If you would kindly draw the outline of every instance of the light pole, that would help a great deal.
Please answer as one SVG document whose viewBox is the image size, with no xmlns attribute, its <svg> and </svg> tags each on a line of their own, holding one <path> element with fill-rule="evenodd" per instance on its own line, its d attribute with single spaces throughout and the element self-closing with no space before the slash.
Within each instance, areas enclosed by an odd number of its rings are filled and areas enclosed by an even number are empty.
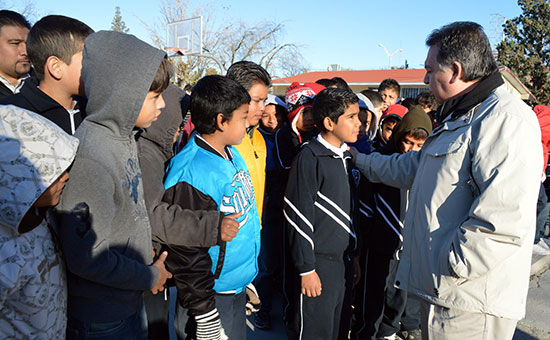
<svg viewBox="0 0 550 340">
<path fill-rule="evenodd" d="M 398 53 L 403 51 L 404 50 L 400 48 L 396 50 L 392 53 L 389 53 L 389 52 L 383 44 L 379 43 L 378 46 L 383 48 L 389 59 L 389 69 L 391 69 L 391 63 L 393 56 L 394 56 Z"/>
</svg>

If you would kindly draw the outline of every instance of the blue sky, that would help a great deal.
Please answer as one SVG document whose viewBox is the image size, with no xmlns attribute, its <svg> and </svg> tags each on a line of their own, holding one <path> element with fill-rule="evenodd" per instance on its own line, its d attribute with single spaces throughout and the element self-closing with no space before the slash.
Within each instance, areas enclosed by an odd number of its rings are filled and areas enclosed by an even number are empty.
<svg viewBox="0 0 550 340">
<path fill-rule="evenodd" d="M 390 53 L 400 48 L 404 50 L 393 57 L 392 66 L 404 65 L 406 59 L 410 68 L 422 68 L 427 50 L 424 44 L 425 38 L 434 29 L 452 21 L 465 20 L 474 21 L 482 24 L 490 38 L 493 34 L 492 14 L 498 14 L 507 18 L 512 18 L 522 13 L 515 0 L 458 0 L 453 1 L 441 0 L 414 1 L 410 0 L 377 1 L 367 0 L 349 1 L 345 0 L 335 1 L 319 0 L 315 1 L 213 0 L 212 4 L 214 21 L 218 24 L 226 24 L 242 20 L 254 23 L 269 21 L 284 23 L 284 41 L 301 45 L 302 54 L 311 70 L 325 70 L 329 64 L 341 64 L 343 68 L 358 70 L 388 68 L 388 57 L 378 43 L 385 45 Z M 59 14 L 74 17 L 88 24 L 95 30 L 109 29 L 117 5 L 121 8 L 122 16 L 131 33 L 150 43 L 149 34 L 139 19 L 151 24 L 160 21 L 161 0 L 115 0 L 88 0 L 84 1 L 64 0 L 25 0 L 34 4 L 39 17 L 48 14 Z M 19 9 L 21 0 L 5 0 L 0 3 L 15 10 Z M 191 1 L 191 9 L 200 1 Z"/>
</svg>

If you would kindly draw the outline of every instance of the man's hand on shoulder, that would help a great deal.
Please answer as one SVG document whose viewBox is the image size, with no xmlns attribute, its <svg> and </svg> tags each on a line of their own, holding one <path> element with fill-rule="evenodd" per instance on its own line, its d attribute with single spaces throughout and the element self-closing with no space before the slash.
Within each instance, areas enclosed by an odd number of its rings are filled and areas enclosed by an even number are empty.
<svg viewBox="0 0 550 340">
<path fill-rule="evenodd" d="M 355 164 L 357 156 L 359 152 L 355 147 L 348 147 L 348 151 L 351 153 L 352 157 L 352 160 Z"/>
</svg>

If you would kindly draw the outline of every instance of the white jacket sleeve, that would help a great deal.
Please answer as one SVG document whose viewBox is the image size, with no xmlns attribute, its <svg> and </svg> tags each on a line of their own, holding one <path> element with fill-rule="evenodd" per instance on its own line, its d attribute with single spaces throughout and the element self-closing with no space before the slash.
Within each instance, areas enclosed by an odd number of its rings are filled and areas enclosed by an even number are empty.
<svg viewBox="0 0 550 340">
<path fill-rule="evenodd" d="M 370 182 L 380 182 L 390 186 L 405 189 L 410 189 L 417 170 L 421 152 L 412 151 L 404 154 L 383 155 L 375 152 L 368 155 L 359 153 L 356 158 L 355 163 L 356 166 Z"/>
</svg>

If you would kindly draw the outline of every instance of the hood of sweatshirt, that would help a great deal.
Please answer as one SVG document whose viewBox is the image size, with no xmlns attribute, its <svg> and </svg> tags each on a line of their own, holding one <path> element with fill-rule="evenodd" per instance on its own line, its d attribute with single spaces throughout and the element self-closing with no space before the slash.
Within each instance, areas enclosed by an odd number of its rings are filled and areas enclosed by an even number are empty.
<svg viewBox="0 0 550 340">
<path fill-rule="evenodd" d="M 88 36 L 85 40 L 82 65 L 82 79 L 88 100 L 87 107 L 87 121 L 106 127 L 114 137 L 128 138 L 131 134 L 147 94 L 162 60 L 166 54 L 162 51 L 140 40 L 134 36 L 114 31 L 99 31 Z"/>
<path fill-rule="evenodd" d="M 399 149 L 398 144 L 402 137 L 404 136 L 412 130 L 416 128 L 420 128 L 425 130 L 429 135 L 432 131 L 432 123 L 429 117 L 425 111 L 421 107 L 417 105 L 415 106 L 403 116 L 403 118 L 395 127 L 392 134 L 392 140 L 394 141 L 394 145 Z"/>
<path fill-rule="evenodd" d="M 76 138 L 68 135 L 54 123 L 39 115 L 11 105 L 7 106 L 1 105 L 0 110 L 0 170 L 0 225 L 19 234 L 19 225 L 22 218 L 40 196 L 73 162 L 79 142 Z"/>
<path fill-rule="evenodd" d="M 183 120 L 182 109 L 182 99 L 185 95 L 185 91 L 184 91 L 175 85 L 170 84 L 166 90 L 162 94 L 162 95 L 166 105 L 164 109 L 162 109 L 157 121 L 152 124 L 149 128 L 144 129 L 141 133 L 139 138 L 143 138 L 157 144 L 167 158 L 173 156 L 173 147 L 174 143 L 173 139 Z"/>
</svg>

